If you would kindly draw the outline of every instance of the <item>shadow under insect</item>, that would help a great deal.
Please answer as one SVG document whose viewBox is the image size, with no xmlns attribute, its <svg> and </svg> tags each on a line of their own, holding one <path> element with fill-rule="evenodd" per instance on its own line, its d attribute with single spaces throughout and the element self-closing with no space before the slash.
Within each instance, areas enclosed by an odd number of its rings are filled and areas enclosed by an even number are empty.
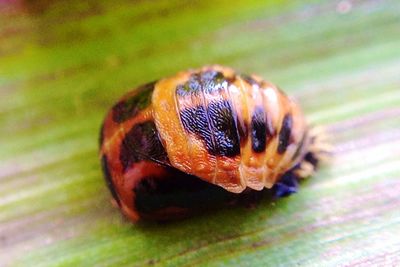
<svg viewBox="0 0 400 267">
<path fill-rule="evenodd" d="M 236 206 L 254 207 L 263 199 L 267 199 L 271 200 L 289 195 L 296 192 L 298 187 L 298 179 L 294 173 L 290 171 L 283 175 L 279 182 L 275 184 L 272 189 L 266 189 L 258 191 L 248 188 L 239 194 L 233 193 L 213 184 L 203 181 L 195 176 L 184 173 L 171 167 L 166 176 L 160 177 L 146 177 L 140 180 L 133 190 L 135 194 L 134 205 L 141 218 L 146 219 L 151 219 L 159 221 L 176 220 L 225 207 Z"/>
</svg>

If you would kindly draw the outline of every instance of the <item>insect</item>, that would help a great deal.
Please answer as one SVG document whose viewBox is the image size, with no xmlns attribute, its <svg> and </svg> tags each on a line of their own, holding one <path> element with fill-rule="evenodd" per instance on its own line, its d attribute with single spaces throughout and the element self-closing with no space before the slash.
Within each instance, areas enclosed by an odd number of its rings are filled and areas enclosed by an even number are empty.
<svg viewBox="0 0 400 267">
<path fill-rule="evenodd" d="M 316 129 L 308 126 L 298 104 L 274 85 L 255 75 L 246 75 L 238 73 L 230 68 L 217 65 L 180 72 L 173 76 L 143 85 L 123 96 L 109 111 L 102 126 L 100 136 L 100 159 L 106 182 L 115 202 L 126 216 L 133 221 L 140 219 L 152 219 L 161 220 L 185 216 L 192 211 L 234 201 L 262 190 L 272 190 L 276 196 L 284 196 L 296 192 L 299 179 L 312 175 L 327 148 L 323 135 Z"/>
</svg>

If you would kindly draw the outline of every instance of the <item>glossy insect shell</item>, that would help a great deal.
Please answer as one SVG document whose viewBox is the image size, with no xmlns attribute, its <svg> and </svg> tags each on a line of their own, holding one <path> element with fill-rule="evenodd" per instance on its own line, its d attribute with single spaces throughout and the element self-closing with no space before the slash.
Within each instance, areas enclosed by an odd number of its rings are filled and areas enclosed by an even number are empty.
<svg viewBox="0 0 400 267">
<path fill-rule="evenodd" d="M 309 140 L 306 138 L 307 128 L 302 112 L 297 104 L 274 85 L 254 75 L 249 76 L 236 73 L 233 69 L 216 65 L 182 72 L 170 77 L 144 85 L 128 93 L 110 110 L 103 124 L 100 139 L 101 148 L 100 153 L 104 172 L 110 189 L 114 198 L 127 216 L 135 220 L 138 216 L 135 204 L 130 203 L 137 197 L 137 186 L 147 177 L 166 179 L 171 172 L 177 172 L 180 179 L 200 179 L 209 184 L 213 184 L 233 193 L 239 193 L 248 188 L 259 190 L 272 187 L 284 173 L 291 169 L 304 158 Z M 186 189 L 193 190 L 197 182 L 190 182 Z M 161 212 L 171 212 L 168 207 Z"/>
</svg>

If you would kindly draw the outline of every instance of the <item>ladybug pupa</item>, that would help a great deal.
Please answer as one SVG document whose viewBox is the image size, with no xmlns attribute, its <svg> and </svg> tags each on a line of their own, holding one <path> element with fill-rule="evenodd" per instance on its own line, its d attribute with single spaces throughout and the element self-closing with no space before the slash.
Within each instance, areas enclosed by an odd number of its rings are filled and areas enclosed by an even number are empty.
<svg viewBox="0 0 400 267">
<path fill-rule="evenodd" d="M 109 111 L 102 126 L 100 136 L 100 159 L 106 182 L 115 202 L 124 214 L 133 221 L 144 219 L 166 220 L 185 216 L 196 210 L 205 209 L 224 203 L 229 203 L 253 192 L 269 190 L 278 197 L 288 195 L 297 191 L 298 180 L 312 175 L 327 150 L 324 137 L 317 128 L 308 127 L 299 105 L 274 85 L 255 75 L 245 75 L 237 73 L 231 68 L 214 65 L 197 69 L 180 72 L 173 76 L 143 85 L 122 97 Z"/>
</svg>

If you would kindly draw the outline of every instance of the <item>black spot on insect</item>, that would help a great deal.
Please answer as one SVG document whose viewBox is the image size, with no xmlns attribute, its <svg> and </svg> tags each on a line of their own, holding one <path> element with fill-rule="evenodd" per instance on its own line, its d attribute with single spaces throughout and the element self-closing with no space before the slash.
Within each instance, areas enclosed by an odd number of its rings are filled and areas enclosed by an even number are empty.
<svg viewBox="0 0 400 267">
<path fill-rule="evenodd" d="M 271 136 L 268 130 L 266 115 L 264 109 L 261 107 L 255 107 L 251 122 L 251 131 L 252 149 L 254 152 L 259 153 L 264 151 L 266 147 L 267 141 L 267 137 Z"/>
<path fill-rule="evenodd" d="M 148 215 L 155 212 L 160 211 L 165 208 L 176 207 L 187 209 L 193 209 L 206 208 L 217 203 L 222 203 L 230 198 L 234 198 L 236 194 L 227 191 L 220 187 L 204 181 L 192 175 L 184 173 L 172 168 L 168 168 L 167 174 L 162 177 L 149 176 L 143 177 L 133 189 L 135 194 L 134 205 L 137 211 Z"/>
<path fill-rule="evenodd" d="M 279 154 L 283 154 L 286 150 L 288 146 L 290 141 L 291 131 L 293 124 L 292 117 L 290 114 L 286 114 L 283 120 L 280 132 L 279 133 L 279 143 L 277 151 Z"/>
<path fill-rule="evenodd" d="M 117 103 L 113 108 L 113 120 L 118 123 L 121 123 L 137 115 L 139 111 L 144 109 L 151 104 L 151 100 L 152 92 L 153 92 L 156 81 L 149 83 L 142 86 L 137 89 L 137 93 L 133 96 Z"/>
<path fill-rule="evenodd" d="M 225 86 L 224 82 L 226 82 L 224 75 L 221 72 L 210 70 L 202 72 L 196 73 L 191 75 L 186 83 L 181 85 L 178 85 L 176 89 L 176 94 L 181 97 L 193 94 L 198 94 L 204 92 L 210 93 L 215 92 L 219 90 Z"/>
<path fill-rule="evenodd" d="M 242 120 L 239 118 L 237 118 L 237 126 L 239 135 L 240 143 L 243 146 L 247 140 L 249 132 L 248 126 L 246 121 Z"/>
<path fill-rule="evenodd" d="M 210 121 L 211 126 L 210 128 L 214 136 L 214 139 L 216 143 L 217 155 L 232 157 L 240 154 L 240 146 L 238 132 L 234 116 L 235 115 L 230 102 L 226 100 L 222 100 L 224 101 L 211 102 L 208 107 L 208 114 Z"/>
<path fill-rule="evenodd" d="M 207 149 L 211 154 L 215 155 L 216 151 L 216 146 L 213 141 L 213 137 L 211 132 L 209 129 L 207 114 L 206 109 L 202 106 L 199 106 L 191 108 L 187 108 L 181 111 L 180 114 L 181 121 L 185 130 L 190 133 L 196 134 L 198 136 L 204 141 Z"/>
<path fill-rule="evenodd" d="M 301 141 L 300 141 L 294 154 L 292 158 L 292 160 L 296 159 L 298 157 L 304 146 L 304 143 L 308 135 L 307 136 L 307 132 L 305 132 L 302 137 Z"/>
<path fill-rule="evenodd" d="M 259 84 L 255 79 L 248 75 L 244 74 L 240 74 L 240 77 L 245 81 L 251 85 L 257 85 Z"/>
<path fill-rule="evenodd" d="M 213 155 L 233 157 L 240 153 L 240 148 L 238 132 L 231 104 L 226 100 L 221 101 L 211 102 L 207 108 L 200 106 L 185 109 L 180 112 L 180 117 L 185 130 L 198 136 L 204 141 L 208 152 Z"/>
<path fill-rule="evenodd" d="M 147 160 L 151 159 L 159 163 L 164 163 L 169 160 L 166 152 L 161 142 L 155 125 L 153 121 L 148 121 L 146 122 L 134 125 L 131 129 L 126 135 L 121 144 L 120 155 L 120 160 L 123 167 L 123 171 L 125 171 L 134 163 L 143 160 Z"/>
<path fill-rule="evenodd" d="M 315 169 L 318 165 L 319 161 L 317 157 L 313 153 L 309 152 L 305 155 L 304 160 L 306 161 L 313 165 L 313 166 Z"/>
<path fill-rule="evenodd" d="M 115 187 L 113 183 L 111 174 L 109 169 L 108 160 L 106 156 L 104 154 L 101 159 L 101 165 L 105 179 L 107 186 L 112 195 L 112 196 L 117 202 L 119 206 L 120 204 L 120 200 L 118 195 L 116 191 L 115 192 Z"/>
</svg>

